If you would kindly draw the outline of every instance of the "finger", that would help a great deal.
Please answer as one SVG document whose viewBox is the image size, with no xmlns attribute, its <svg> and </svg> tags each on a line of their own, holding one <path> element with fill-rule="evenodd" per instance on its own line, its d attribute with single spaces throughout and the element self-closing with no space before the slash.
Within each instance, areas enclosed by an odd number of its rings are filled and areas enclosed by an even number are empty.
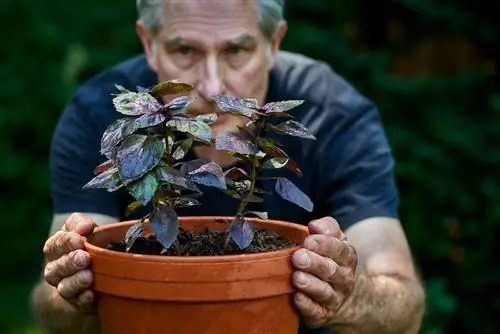
<svg viewBox="0 0 500 334">
<path fill-rule="evenodd" d="M 341 229 L 337 221 L 331 217 L 324 217 L 319 219 L 311 221 L 308 225 L 308 227 L 310 234 L 320 234 L 329 235 L 341 239 L 345 238 L 344 234 Z"/>
<path fill-rule="evenodd" d="M 314 301 L 319 304 L 327 308 L 335 307 L 340 304 L 341 298 L 339 294 L 335 292 L 331 285 L 308 273 L 300 271 L 295 271 L 292 276 L 292 281 L 294 285 L 298 290 L 306 295 Z"/>
<path fill-rule="evenodd" d="M 69 277 L 82 270 L 87 268 L 90 264 L 90 257 L 86 251 L 80 250 L 76 250 L 66 255 L 64 255 L 56 260 L 48 263 L 45 267 L 44 276 L 47 282 L 53 286 L 57 286 L 62 279 Z"/>
<path fill-rule="evenodd" d="M 62 256 L 78 249 L 83 249 L 84 246 L 82 238 L 78 233 L 74 232 L 70 232 L 58 231 L 51 237 L 47 240 L 44 246 L 43 251 L 45 255 L 46 260 L 50 262 L 56 260 Z"/>
<path fill-rule="evenodd" d="M 299 312 L 301 313 L 308 327 L 313 328 L 321 327 L 326 321 L 328 313 L 327 309 L 326 309 L 314 301 L 302 292 L 296 292 L 294 295 L 294 303 Z"/>
<path fill-rule="evenodd" d="M 93 282 L 93 278 L 92 274 L 90 270 L 82 270 L 69 277 L 63 278 L 59 283 L 57 287 L 59 294 L 65 298 L 71 298 L 76 296 L 80 294 L 86 290 L 91 286 Z"/>
<path fill-rule="evenodd" d="M 91 290 L 86 290 L 80 294 L 76 299 L 75 302 L 75 306 L 81 310 L 86 313 L 93 313 L 95 312 L 96 298 L 95 293 Z"/>
<path fill-rule="evenodd" d="M 357 264 L 357 254 L 355 250 L 351 245 L 344 241 L 342 241 L 337 238 L 331 236 L 315 234 L 317 235 L 309 235 L 304 241 L 304 248 L 312 251 L 320 255 L 330 258 L 340 265 L 355 268 Z"/>
<path fill-rule="evenodd" d="M 68 232 L 73 231 L 83 236 L 88 235 L 92 233 L 95 226 L 97 226 L 89 217 L 83 214 L 79 213 L 72 213 L 68 218 L 63 226 L 63 230 Z"/>
<path fill-rule="evenodd" d="M 292 257 L 292 262 L 295 267 L 299 270 L 313 275 L 326 282 L 331 283 L 335 282 L 337 279 L 337 275 L 339 271 L 339 266 L 336 262 L 331 259 L 321 256 L 315 253 L 305 249 L 300 249 L 294 253 Z"/>
</svg>

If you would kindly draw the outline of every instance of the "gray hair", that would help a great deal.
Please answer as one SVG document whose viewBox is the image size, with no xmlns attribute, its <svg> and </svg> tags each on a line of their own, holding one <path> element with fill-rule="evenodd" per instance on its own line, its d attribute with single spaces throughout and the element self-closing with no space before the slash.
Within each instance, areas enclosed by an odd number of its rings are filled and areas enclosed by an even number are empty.
<svg viewBox="0 0 500 334">
<path fill-rule="evenodd" d="M 284 18 L 283 9 L 285 0 L 255 0 L 257 4 L 260 28 L 264 36 L 269 40 L 270 40 L 278 29 L 280 21 Z M 137 8 L 140 22 L 144 25 L 148 33 L 152 34 L 160 28 L 162 23 L 162 17 L 161 5 L 163 0 L 136 0 Z"/>
</svg>

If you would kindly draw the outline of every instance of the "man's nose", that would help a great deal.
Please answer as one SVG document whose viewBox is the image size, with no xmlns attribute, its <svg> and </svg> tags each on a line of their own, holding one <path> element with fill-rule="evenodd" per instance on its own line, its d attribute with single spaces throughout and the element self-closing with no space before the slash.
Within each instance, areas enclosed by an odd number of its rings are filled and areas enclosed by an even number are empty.
<svg viewBox="0 0 500 334">
<path fill-rule="evenodd" d="M 220 65 L 215 57 L 211 58 L 207 58 L 207 59 L 201 72 L 201 77 L 198 88 L 199 92 L 202 97 L 208 101 L 213 101 L 213 95 L 223 94 L 225 90 L 222 77 L 223 76 L 222 69 Z"/>
</svg>

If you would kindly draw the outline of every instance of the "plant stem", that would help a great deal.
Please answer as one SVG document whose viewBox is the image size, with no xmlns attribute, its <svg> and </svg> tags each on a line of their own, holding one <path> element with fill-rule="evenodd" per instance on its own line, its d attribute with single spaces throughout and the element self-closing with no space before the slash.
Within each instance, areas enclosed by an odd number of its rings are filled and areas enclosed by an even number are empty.
<svg viewBox="0 0 500 334">
<path fill-rule="evenodd" d="M 259 161 L 257 157 L 254 155 L 250 157 L 250 162 L 252 167 L 251 172 L 250 178 L 251 182 L 250 187 L 248 192 L 243 196 L 238 208 L 236 215 L 237 218 L 242 217 L 248 203 L 248 197 L 253 196 L 258 173 L 259 175 L 259 166 L 258 168 Z M 267 117 L 263 117 L 256 122 L 257 128 L 256 136 L 252 142 L 255 145 L 257 145 L 257 140 L 266 126 L 267 122 Z M 227 249 L 229 245 L 231 239 L 231 235 L 228 228 L 225 244 L 225 248 Z"/>
</svg>

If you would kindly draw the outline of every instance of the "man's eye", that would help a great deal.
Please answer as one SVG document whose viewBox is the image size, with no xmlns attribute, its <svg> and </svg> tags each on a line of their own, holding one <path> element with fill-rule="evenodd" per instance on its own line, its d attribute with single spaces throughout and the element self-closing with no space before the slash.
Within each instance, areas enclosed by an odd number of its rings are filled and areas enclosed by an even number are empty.
<svg viewBox="0 0 500 334">
<path fill-rule="evenodd" d="M 192 50 L 192 48 L 191 47 L 183 46 L 185 47 L 181 47 L 177 49 L 177 52 L 183 55 L 188 55 Z"/>
<path fill-rule="evenodd" d="M 232 46 L 227 49 L 227 51 L 228 53 L 233 55 L 238 54 L 243 51 L 243 48 L 239 46 Z"/>
</svg>

